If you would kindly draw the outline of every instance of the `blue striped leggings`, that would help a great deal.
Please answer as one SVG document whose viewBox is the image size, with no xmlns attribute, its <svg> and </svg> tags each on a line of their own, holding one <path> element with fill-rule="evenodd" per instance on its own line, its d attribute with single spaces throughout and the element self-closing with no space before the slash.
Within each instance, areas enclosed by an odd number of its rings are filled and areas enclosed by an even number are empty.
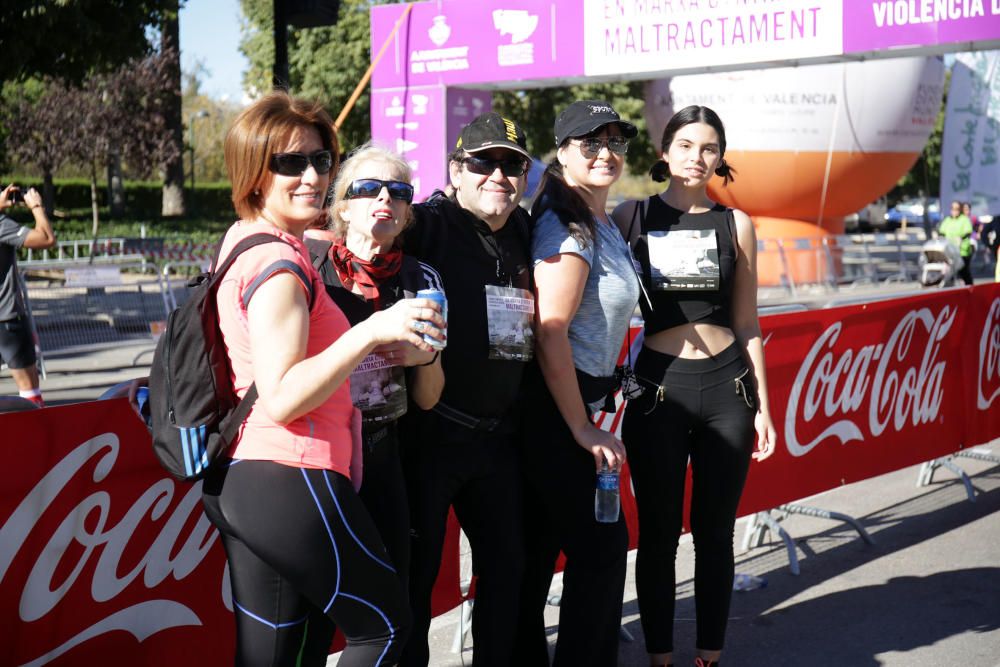
<svg viewBox="0 0 1000 667">
<path fill-rule="evenodd" d="M 235 461 L 213 469 L 203 483 L 203 501 L 207 516 L 220 531 L 230 570 L 237 635 L 236 666 L 324 664 L 330 637 L 328 630 L 309 632 L 309 619 L 324 614 L 344 632 L 348 644 L 338 665 L 347 666 L 396 665 L 410 622 L 406 594 L 371 519 L 347 478 L 333 471 L 297 468 L 268 461 Z"/>
</svg>

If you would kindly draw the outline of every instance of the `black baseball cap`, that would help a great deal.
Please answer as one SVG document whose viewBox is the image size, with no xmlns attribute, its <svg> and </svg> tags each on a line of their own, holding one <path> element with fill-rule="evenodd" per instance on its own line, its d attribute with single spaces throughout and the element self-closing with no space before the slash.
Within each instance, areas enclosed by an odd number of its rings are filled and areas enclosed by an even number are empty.
<svg viewBox="0 0 1000 667">
<path fill-rule="evenodd" d="M 529 159 L 532 158 L 526 147 L 526 136 L 523 130 L 513 121 L 503 117 L 495 112 L 488 112 L 478 116 L 463 128 L 456 144 L 456 148 L 460 148 L 471 154 L 493 148 L 504 148 L 512 150 Z"/>
<path fill-rule="evenodd" d="M 635 125 L 622 119 L 609 102 L 602 100 L 579 100 L 569 105 L 557 118 L 554 125 L 555 142 L 558 147 L 568 138 L 584 136 L 597 130 L 606 125 L 613 124 L 618 125 L 624 137 L 633 139 L 637 134 L 637 129 Z"/>
</svg>

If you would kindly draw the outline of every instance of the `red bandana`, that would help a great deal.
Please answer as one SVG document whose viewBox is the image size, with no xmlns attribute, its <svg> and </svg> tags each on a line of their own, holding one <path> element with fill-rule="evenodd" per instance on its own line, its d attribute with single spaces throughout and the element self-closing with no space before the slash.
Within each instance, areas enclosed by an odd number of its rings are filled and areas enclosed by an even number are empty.
<svg viewBox="0 0 1000 667">
<path fill-rule="evenodd" d="M 397 247 L 383 254 L 376 254 L 369 260 L 364 260 L 356 256 L 340 240 L 332 245 L 329 252 L 330 258 L 344 286 L 348 288 L 354 283 L 358 286 L 366 300 L 374 301 L 376 310 L 380 309 L 380 302 L 379 285 L 399 272 L 402 262 L 402 252 Z"/>
</svg>

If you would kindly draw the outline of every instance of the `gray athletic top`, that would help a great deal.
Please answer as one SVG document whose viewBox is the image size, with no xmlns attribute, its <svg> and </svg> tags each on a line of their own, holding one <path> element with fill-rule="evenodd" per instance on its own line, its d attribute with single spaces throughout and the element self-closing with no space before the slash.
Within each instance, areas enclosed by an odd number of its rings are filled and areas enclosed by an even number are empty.
<svg viewBox="0 0 1000 667">
<path fill-rule="evenodd" d="M 584 259 L 590 267 L 580 305 L 569 326 L 569 339 L 576 368 L 592 376 L 605 377 L 612 375 L 640 292 L 630 250 L 616 225 L 597 221 L 595 242 L 583 249 L 552 209 L 542 214 L 535 223 L 532 238 L 532 257 L 535 264 L 560 253 L 573 253 Z"/>
<path fill-rule="evenodd" d="M 7 216 L 0 214 L 0 321 L 5 321 L 17 318 L 24 310 L 18 286 L 18 279 L 16 261 L 17 250 L 21 248 L 30 230 L 22 226 Z"/>
</svg>

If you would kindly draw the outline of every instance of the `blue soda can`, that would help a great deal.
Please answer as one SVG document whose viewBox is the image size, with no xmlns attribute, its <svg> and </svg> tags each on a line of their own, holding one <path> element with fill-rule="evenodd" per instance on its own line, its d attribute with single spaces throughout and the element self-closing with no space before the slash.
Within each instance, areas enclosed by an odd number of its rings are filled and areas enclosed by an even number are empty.
<svg viewBox="0 0 1000 667">
<path fill-rule="evenodd" d="M 442 291 L 435 289 L 422 289 L 415 294 L 416 298 L 425 298 L 437 302 L 441 307 L 441 315 L 447 324 L 447 299 Z M 423 337 L 426 342 L 434 348 L 438 350 L 442 350 L 446 347 L 446 343 L 441 342 L 427 334 L 424 334 Z"/>
</svg>

